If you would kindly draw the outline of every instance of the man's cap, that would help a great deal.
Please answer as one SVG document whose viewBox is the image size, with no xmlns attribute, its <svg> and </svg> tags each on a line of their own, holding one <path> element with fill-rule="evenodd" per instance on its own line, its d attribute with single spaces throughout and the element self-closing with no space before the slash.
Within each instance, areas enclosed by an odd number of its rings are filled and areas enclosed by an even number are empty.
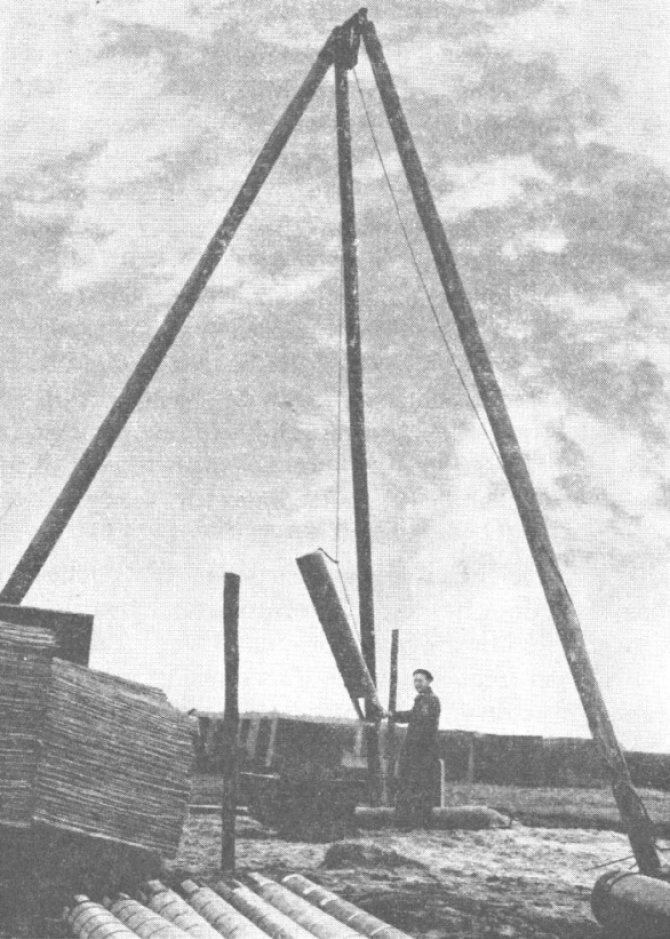
<svg viewBox="0 0 670 939">
<path fill-rule="evenodd" d="M 420 674 L 424 675 L 428 681 L 433 681 L 433 677 L 432 673 L 428 670 L 423 668 L 418 668 L 413 671 L 413 675 Z"/>
</svg>

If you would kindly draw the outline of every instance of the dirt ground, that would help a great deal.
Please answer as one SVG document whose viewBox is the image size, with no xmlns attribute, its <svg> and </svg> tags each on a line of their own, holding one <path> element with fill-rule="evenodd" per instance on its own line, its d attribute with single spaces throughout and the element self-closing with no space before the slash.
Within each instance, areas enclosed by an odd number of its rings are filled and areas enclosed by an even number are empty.
<svg viewBox="0 0 670 939">
<path fill-rule="evenodd" d="M 590 911 L 590 891 L 601 870 L 594 868 L 630 854 L 627 838 L 619 833 L 593 830 L 531 829 L 516 823 L 510 829 L 467 832 L 366 833 L 366 837 L 350 840 L 390 852 L 388 862 L 366 867 L 357 862 L 331 870 L 323 866 L 328 845 L 296 843 L 270 838 L 248 821 L 240 819 L 237 854 L 240 872 L 262 870 L 273 875 L 297 870 L 412 935 L 433 939 L 484 939 L 488 937 L 514 937 L 518 939 L 588 939 L 602 934 Z M 216 817 L 195 817 L 190 821 L 176 865 L 216 881 L 220 847 L 220 823 Z"/>
<path fill-rule="evenodd" d="M 448 804 L 488 804 L 514 816 L 512 828 L 469 832 L 367 832 L 352 841 L 389 852 L 388 862 L 369 866 L 353 861 L 334 868 L 323 866 L 329 845 L 287 842 L 271 836 L 250 819 L 239 818 L 237 855 L 240 872 L 259 869 L 273 875 L 297 870 L 414 936 L 429 939 L 486 939 L 490 937 L 585 939 L 604 935 L 590 912 L 590 896 L 593 885 L 609 864 L 623 858 L 615 867 L 634 867 L 627 838 L 615 829 L 621 825 L 609 790 L 582 790 L 520 789 L 511 787 L 455 785 L 448 790 Z M 217 817 L 209 816 L 191 817 L 176 864 L 215 881 L 219 864 L 220 826 Z M 647 791 L 642 793 L 651 816 L 664 836 L 670 817 L 670 793 Z M 217 802 L 218 781 L 202 778 L 195 784 L 194 802 Z M 659 838 L 659 848 L 667 848 L 667 842 Z"/>
<path fill-rule="evenodd" d="M 272 876 L 294 871 L 302 873 L 419 939 L 488 939 L 494 937 L 521 939 L 605 939 L 590 911 L 590 895 L 594 882 L 609 866 L 633 867 L 627 837 L 611 829 L 619 824 L 610 792 L 599 790 L 532 790 L 507 787 L 453 786 L 448 793 L 448 804 L 487 804 L 511 813 L 516 818 L 509 829 L 401 833 L 392 831 L 366 832 L 348 840 L 336 863 L 324 864 L 330 845 L 283 841 L 248 817 L 237 817 L 237 854 L 239 874 L 258 869 Z M 166 875 L 188 872 L 214 884 L 219 877 L 220 821 L 216 814 L 192 814 L 186 825 L 178 857 L 167 865 Z M 35 905 L 10 918 L 0 917 L 0 938 L 22 939 L 67 936 L 62 923 L 53 914 L 47 918 L 36 914 Z M 665 820 L 670 818 L 670 794 L 645 792 L 645 803 L 664 835 Z M 220 796 L 220 780 L 203 777 L 195 781 L 193 802 L 203 804 L 216 803 Z M 362 849 L 385 853 L 371 864 Z M 545 820 L 551 816 L 553 825 L 589 824 L 594 827 L 550 827 Z M 660 837 L 659 844 L 670 861 L 670 845 Z"/>
</svg>

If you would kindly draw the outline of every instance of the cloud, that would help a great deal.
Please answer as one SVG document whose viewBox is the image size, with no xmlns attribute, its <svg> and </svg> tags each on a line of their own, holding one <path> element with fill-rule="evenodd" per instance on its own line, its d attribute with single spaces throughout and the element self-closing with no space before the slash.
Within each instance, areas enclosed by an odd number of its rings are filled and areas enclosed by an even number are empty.
<svg viewBox="0 0 670 939">
<path fill-rule="evenodd" d="M 443 171 L 452 190 L 438 202 L 438 210 L 447 219 L 453 219 L 477 209 L 503 206 L 524 196 L 526 181 L 535 181 L 547 184 L 552 177 L 527 155 L 520 155 L 479 162 L 465 166 L 457 165 L 446 165 Z"/>
<path fill-rule="evenodd" d="M 640 721 L 620 710 L 617 684 L 649 687 L 649 711 L 663 695 L 660 641 L 668 602 L 664 560 L 670 535 L 667 451 L 670 359 L 667 323 L 670 189 L 665 160 L 664 35 L 653 25 L 659 6 L 541 3 L 393 4 L 374 14 L 413 133 L 538 490 L 600 674 L 631 739 L 650 739 Z M 301 5 L 272 3 L 250 13 L 242 3 L 101 3 L 48 7 L 15 3 L 7 36 L 3 108 L 7 145 L 1 179 L 3 329 L 0 357 L 4 399 L 3 497 L 18 499 L 3 523 L 7 557 L 18 556 L 139 357 L 236 193 L 249 167 L 333 24 L 349 15 L 339 2 Z M 96 609 L 96 664 L 163 684 L 191 706 L 217 703 L 221 574 L 238 566 L 247 584 L 248 663 L 269 683 L 263 706 L 274 704 L 281 688 L 300 709 L 319 705 L 322 674 L 333 709 L 348 709 L 293 564 L 296 553 L 333 540 L 340 300 L 339 211 L 332 84 L 319 92 L 35 588 L 34 602 Z M 478 728 L 571 732 L 585 728 L 505 483 L 439 336 L 404 242 L 352 82 L 361 309 L 380 650 L 386 656 L 391 625 L 403 624 L 406 653 L 437 660 L 450 685 L 447 720 Z M 358 71 L 412 244 L 465 382 L 477 397 L 409 195 L 365 60 Z M 354 569 L 352 509 L 346 446 L 342 452 L 341 549 L 349 582 Z M 298 670 L 307 648 L 320 672 L 296 689 L 287 678 L 286 661 Z M 150 655 L 153 642 L 167 631 L 179 671 Z M 285 657 L 271 657 L 275 630 L 295 638 Z M 631 635 L 650 655 L 630 656 Z M 126 654 L 140 634 L 147 653 Z"/>
</svg>

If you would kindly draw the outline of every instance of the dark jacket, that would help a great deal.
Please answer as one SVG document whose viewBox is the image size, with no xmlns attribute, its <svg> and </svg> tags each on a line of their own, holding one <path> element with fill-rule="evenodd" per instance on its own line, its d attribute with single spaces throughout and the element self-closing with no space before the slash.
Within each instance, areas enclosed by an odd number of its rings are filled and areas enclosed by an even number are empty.
<svg viewBox="0 0 670 939">
<path fill-rule="evenodd" d="M 398 711 L 394 713 L 393 720 L 397 723 L 408 723 L 408 729 L 401 757 L 401 768 L 409 769 L 411 764 L 425 766 L 432 763 L 438 759 L 438 729 L 440 713 L 440 700 L 429 687 L 426 691 L 417 695 L 411 711 Z"/>
</svg>

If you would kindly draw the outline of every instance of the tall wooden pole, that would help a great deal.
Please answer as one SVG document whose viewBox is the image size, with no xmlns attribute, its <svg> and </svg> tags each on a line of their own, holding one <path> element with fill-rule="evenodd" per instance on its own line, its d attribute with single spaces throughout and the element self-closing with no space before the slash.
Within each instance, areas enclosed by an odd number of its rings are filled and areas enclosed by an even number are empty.
<svg viewBox="0 0 670 939">
<path fill-rule="evenodd" d="M 390 719 L 386 725 L 386 740 L 385 753 L 386 761 L 385 784 L 385 804 L 390 804 L 392 799 L 397 753 L 396 723 Z M 395 712 L 397 705 L 399 634 L 399 629 L 393 629 L 391 634 L 390 673 L 388 711 L 391 716 Z"/>
<path fill-rule="evenodd" d="M 335 46 L 340 40 L 342 26 L 331 34 L 303 83 L 283 114 L 257 158 L 231 207 L 134 370 L 122 391 L 82 456 L 0 594 L 0 602 L 20 604 L 42 568 L 173 343 L 280 155 L 291 134 L 315 93 L 333 60 Z"/>
<path fill-rule="evenodd" d="M 362 27 L 362 35 L 382 101 L 417 209 L 452 313 L 499 450 L 500 455 L 540 580 L 594 739 L 610 774 L 614 795 L 627 831 L 641 873 L 656 875 L 661 869 L 654 842 L 653 828 L 640 799 L 633 787 L 628 767 L 617 739 L 590 660 L 576 612 L 561 574 L 540 506 L 499 386 L 462 283 L 379 41 L 372 23 L 366 21 Z"/>
<path fill-rule="evenodd" d="M 240 577 L 233 573 L 226 573 L 224 580 L 224 610 L 223 615 L 224 633 L 225 701 L 223 728 L 222 836 L 221 847 L 221 867 L 223 872 L 235 872 L 235 827 L 238 791 L 238 750 L 239 708 L 238 700 L 239 678 L 239 641 L 238 637 Z"/>
<path fill-rule="evenodd" d="M 376 685 L 376 665 L 372 557 L 368 485 L 359 304 L 357 246 L 352 167 L 351 136 L 347 69 L 350 65 L 341 54 L 335 58 L 336 111 L 340 192 L 343 265 L 343 287 L 347 351 L 350 432 L 359 600 L 359 613 L 362 653 L 372 680 Z M 372 724 L 366 729 L 366 736 L 370 794 L 374 805 L 381 799 L 382 783 L 378 725 Z M 366 717 L 372 722 L 377 716 L 366 702 Z"/>
</svg>

